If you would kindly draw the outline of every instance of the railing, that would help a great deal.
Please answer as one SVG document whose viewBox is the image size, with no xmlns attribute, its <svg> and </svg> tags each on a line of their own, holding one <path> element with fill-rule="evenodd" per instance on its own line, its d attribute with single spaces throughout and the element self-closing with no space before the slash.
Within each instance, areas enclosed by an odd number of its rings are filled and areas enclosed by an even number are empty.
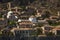
<svg viewBox="0 0 60 40">
<path fill-rule="evenodd" d="M 60 40 L 60 36 L 50 36 L 44 37 L 46 36 L 42 37 L 23 37 L 17 36 L 19 37 L 15 36 L 13 37 L 0 37 L 0 40 Z"/>
</svg>

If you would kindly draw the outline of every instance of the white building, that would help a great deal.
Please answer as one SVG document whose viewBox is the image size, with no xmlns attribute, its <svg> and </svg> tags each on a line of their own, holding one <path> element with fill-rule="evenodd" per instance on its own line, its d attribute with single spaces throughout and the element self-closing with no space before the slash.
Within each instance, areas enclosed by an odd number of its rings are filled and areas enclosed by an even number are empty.
<svg viewBox="0 0 60 40">
<path fill-rule="evenodd" d="M 7 14 L 7 18 L 10 20 L 17 20 L 18 18 L 19 17 L 12 12 L 14 11 L 9 11 Z"/>
<path fill-rule="evenodd" d="M 9 18 L 13 12 L 11 11 L 10 10 L 7 14 L 7 18 Z"/>
</svg>

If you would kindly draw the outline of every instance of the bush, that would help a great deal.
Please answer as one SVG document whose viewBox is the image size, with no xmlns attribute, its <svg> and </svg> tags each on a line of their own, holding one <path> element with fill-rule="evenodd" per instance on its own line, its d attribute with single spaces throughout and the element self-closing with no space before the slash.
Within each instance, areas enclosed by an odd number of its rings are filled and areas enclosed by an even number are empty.
<svg viewBox="0 0 60 40">
<path fill-rule="evenodd" d="M 8 23 L 9 25 L 13 25 L 17 23 L 14 21 L 9 21 Z"/>
<path fill-rule="evenodd" d="M 54 33 L 50 32 L 46 32 L 48 33 L 45 35 L 50 36 L 54 36 Z"/>
<path fill-rule="evenodd" d="M 12 36 L 10 37 L 14 36 L 12 32 L 10 31 L 4 31 L 6 30 L 2 31 L 2 35 L 7 37 L 8 35 L 9 37 Z"/>
<path fill-rule="evenodd" d="M 41 28 L 37 28 L 37 35 L 43 34 L 42 33 L 42 29 Z"/>
<path fill-rule="evenodd" d="M 53 26 L 57 26 L 60 25 L 60 22 L 57 23 L 57 22 L 49 20 L 49 22 L 48 20 L 49 25 Z"/>
<path fill-rule="evenodd" d="M 43 23 L 37 23 L 39 24 L 36 26 L 41 27 L 43 26 Z"/>
<path fill-rule="evenodd" d="M 0 14 L 0 18 L 2 18 L 2 14 Z"/>
</svg>

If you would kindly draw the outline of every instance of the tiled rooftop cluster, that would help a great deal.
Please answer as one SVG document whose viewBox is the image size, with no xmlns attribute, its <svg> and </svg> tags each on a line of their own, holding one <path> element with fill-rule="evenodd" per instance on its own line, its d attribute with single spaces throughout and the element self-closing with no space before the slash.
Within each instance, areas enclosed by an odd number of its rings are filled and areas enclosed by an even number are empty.
<svg viewBox="0 0 60 40">
<path fill-rule="evenodd" d="M 0 30 L 1 34 L 0 32 L 1 36 L 2 34 L 6 34 L 6 35 L 10 33 L 8 32 L 12 33 L 10 35 L 14 34 L 12 35 L 17 36 L 18 35 L 20 37 L 25 37 L 34 36 L 38 36 L 43 35 L 41 36 L 45 35 L 44 36 L 50 35 L 48 36 L 52 35 L 56 35 L 60 36 L 60 11 L 56 5 L 57 3 L 59 1 L 56 1 L 56 2 L 52 0 L 48 1 L 49 0 L 45 1 L 47 2 L 39 0 L 37 1 L 35 1 L 29 5 L 28 5 L 24 7 L 18 6 L 13 3 L 15 2 L 9 2 L 1 4 L 0 5 Z M 47 4 L 45 4 L 46 2 Z M 54 5 L 52 5 L 53 3 Z M 39 3 L 39 1 L 40 1 L 40 2 Z M 50 3 L 48 3 L 48 2 L 49 2 Z M 52 3 L 52 4 L 51 5 L 51 3 Z M 16 6 L 13 6 L 14 5 Z M 55 9 L 55 7 L 56 7 L 56 8 Z M 56 4 L 55 4 L 55 3 L 56 3 Z"/>
</svg>

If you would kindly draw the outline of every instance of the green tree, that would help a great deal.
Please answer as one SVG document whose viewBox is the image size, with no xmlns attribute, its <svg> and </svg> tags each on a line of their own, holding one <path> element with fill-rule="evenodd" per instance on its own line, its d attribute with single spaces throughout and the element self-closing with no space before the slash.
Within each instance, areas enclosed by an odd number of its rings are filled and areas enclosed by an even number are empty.
<svg viewBox="0 0 60 40">
<path fill-rule="evenodd" d="M 42 33 L 42 29 L 41 28 L 37 28 L 36 32 L 37 30 L 37 35 L 43 34 Z"/>
<path fill-rule="evenodd" d="M 43 15 L 42 13 L 42 17 L 45 18 L 49 18 L 51 16 L 50 12 L 46 11 L 45 11 Z"/>
</svg>

